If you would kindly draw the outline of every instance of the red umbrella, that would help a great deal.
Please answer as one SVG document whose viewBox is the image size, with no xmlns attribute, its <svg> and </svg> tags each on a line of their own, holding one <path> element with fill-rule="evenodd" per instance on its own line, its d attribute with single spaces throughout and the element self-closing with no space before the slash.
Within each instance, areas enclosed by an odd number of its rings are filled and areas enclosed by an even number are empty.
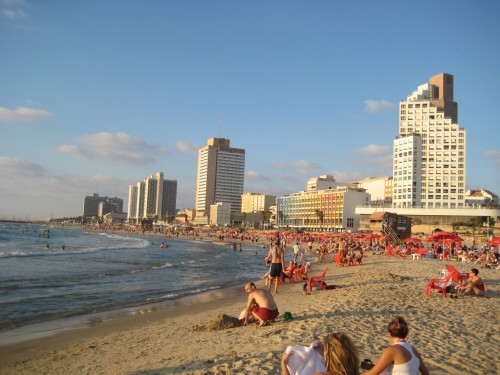
<svg viewBox="0 0 500 375">
<path fill-rule="evenodd" d="M 442 242 L 446 240 L 450 240 L 460 242 L 464 241 L 462 238 L 455 234 L 447 232 L 438 232 L 433 235 L 425 239 L 425 242 Z"/>
<path fill-rule="evenodd" d="M 421 243 L 422 241 L 421 239 L 417 238 L 408 238 L 403 241 L 406 243 L 412 243 L 410 242 L 417 243 Z"/>
<path fill-rule="evenodd" d="M 490 245 L 496 247 L 494 246 L 499 246 L 500 244 L 500 237 L 492 237 L 489 243 Z"/>
</svg>

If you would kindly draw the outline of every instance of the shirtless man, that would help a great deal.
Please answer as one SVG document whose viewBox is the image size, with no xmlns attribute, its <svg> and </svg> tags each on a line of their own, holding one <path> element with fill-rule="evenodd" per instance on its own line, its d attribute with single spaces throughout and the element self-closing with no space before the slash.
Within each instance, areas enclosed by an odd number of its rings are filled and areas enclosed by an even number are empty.
<svg viewBox="0 0 500 375">
<path fill-rule="evenodd" d="M 250 282 L 245 285 L 245 291 L 248 295 L 248 299 L 246 308 L 244 312 L 244 325 L 248 325 L 249 318 L 253 317 L 259 321 L 259 326 L 263 326 L 268 325 L 269 321 L 274 322 L 275 319 L 279 314 L 278 308 L 274 299 L 270 292 L 264 289 L 257 289 L 254 283 Z"/>
<path fill-rule="evenodd" d="M 273 245 L 272 243 L 268 255 L 265 259 L 267 261 L 271 260 L 270 277 L 275 280 L 275 293 L 279 292 L 278 291 L 279 279 L 283 270 L 285 270 L 284 257 L 284 253 L 281 248 L 279 240 Z M 270 289 L 272 283 L 269 283 L 268 291 Z"/>
</svg>

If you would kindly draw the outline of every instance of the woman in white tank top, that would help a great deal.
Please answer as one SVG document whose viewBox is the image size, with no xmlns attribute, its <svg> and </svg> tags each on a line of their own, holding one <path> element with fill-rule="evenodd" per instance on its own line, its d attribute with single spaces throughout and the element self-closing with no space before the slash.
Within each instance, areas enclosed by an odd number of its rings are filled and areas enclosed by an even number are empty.
<svg viewBox="0 0 500 375">
<path fill-rule="evenodd" d="M 372 369 L 364 373 L 364 375 L 420 375 L 430 375 L 420 355 L 417 351 L 406 339 L 408 332 L 408 327 L 403 317 L 396 317 L 388 324 L 388 337 L 392 345 L 386 348 L 377 362 Z"/>
</svg>

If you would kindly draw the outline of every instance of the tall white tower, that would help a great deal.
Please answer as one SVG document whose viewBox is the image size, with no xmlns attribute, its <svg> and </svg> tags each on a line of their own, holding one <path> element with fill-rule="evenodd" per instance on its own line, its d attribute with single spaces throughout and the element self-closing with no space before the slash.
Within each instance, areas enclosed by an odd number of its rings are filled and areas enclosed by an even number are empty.
<svg viewBox="0 0 500 375">
<path fill-rule="evenodd" d="M 466 171 L 466 130 L 458 126 L 458 105 L 453 100 L 453 75 L 442 73 L 430 78 L 429 83 L 421 85 L 404 101 L 400 102 L 399 125 L 399 135 L 394 142 L 393 177 L 393 207 L 455 208 L 464 207 L 464 203 Z"/>
<path fill-rule="evenodd" d="M 195 207 L 197 211 L 202 211 L 205 215 L 209 215 L 210 211 L 210 206 L 219 202 L 227 202 L 231 203 L 231 213 L 235 216 L 239 214 L 241 210 L 241 196 L 243 192 L 244 185 L 245 149 L 234 148 L 230 147 L 230 140 L 223 138 L 209 138 L 207 145 L 199 149 Z"/>
</svg>

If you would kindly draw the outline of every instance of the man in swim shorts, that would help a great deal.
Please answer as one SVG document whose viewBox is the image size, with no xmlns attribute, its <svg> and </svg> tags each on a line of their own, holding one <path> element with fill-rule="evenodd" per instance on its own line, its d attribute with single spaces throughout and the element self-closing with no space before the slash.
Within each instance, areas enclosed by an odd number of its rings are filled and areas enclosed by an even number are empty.
<svg viewBox="0 0 500 375">
<path fill-rule="evenodd" d="M 247 325 L 251 318 L 252 317 L 259 321 L 259 326 L 265 326 L 270 322 L 274 322 L 275 318 L 279 315 L 278 307 L 273 297 L 269 291 L 264 289 L 257 289 L 254 283 L 250 282 L 245 285 L 245 291 L 248 295 L 247 306 L 243 313 L 244 315 L 244 325 Z"/>
<path fill-rule="evenodd" d="M 270 274 L 271 280 L 274 279 L 275 283 L 275 294 L 278 291 L 279 279 L 283 270 L 285 270 L 284 257 L 284 253 L 280 246 L 279 238 L 274 244 L 272 243 L 267 257 L 264 259 L 267 261 L 271 260 Z M 268 288 L 270 290 L 272 282 L 270 282 Z"/>
</svg>

